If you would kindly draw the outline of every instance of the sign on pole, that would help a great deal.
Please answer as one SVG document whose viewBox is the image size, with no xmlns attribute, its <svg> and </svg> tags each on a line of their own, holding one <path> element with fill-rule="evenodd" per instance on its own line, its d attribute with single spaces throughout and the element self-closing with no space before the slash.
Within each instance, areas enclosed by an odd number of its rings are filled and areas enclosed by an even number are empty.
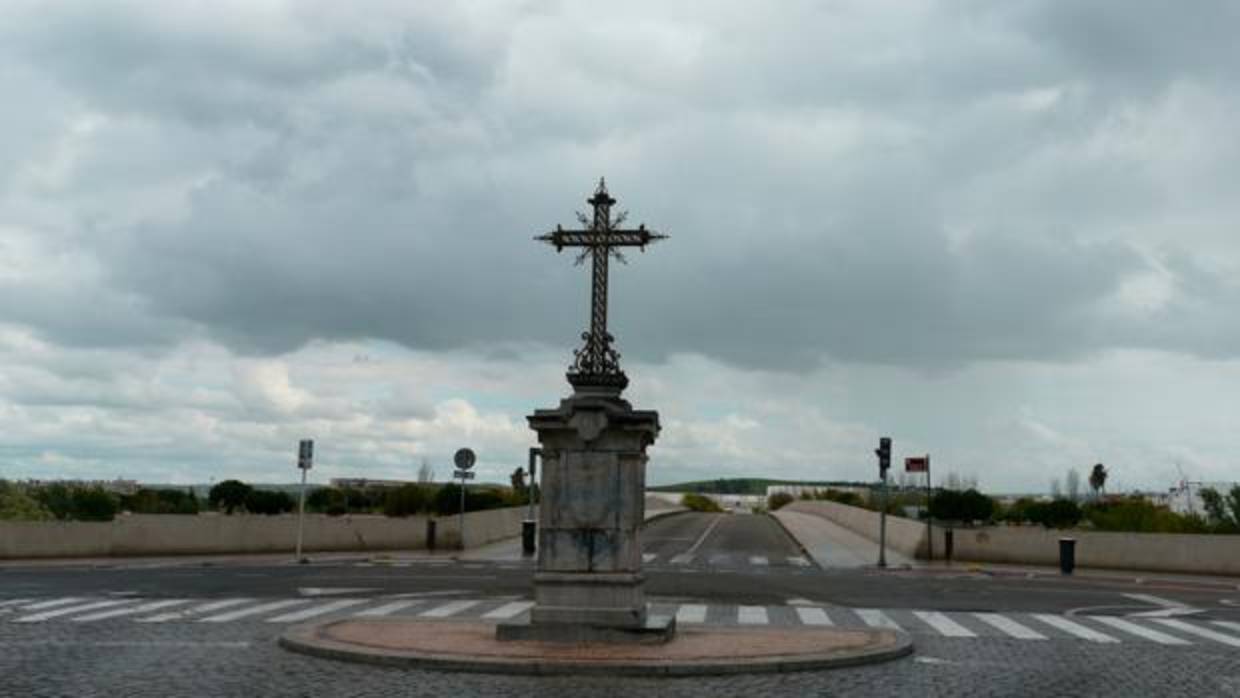
<svg viewBox="0 0 1240 698">
<path fill-rule="evenodd" d="M 304 439 L 299 442 L 298 467 L 303 470 L 308 470 L 312 468 L 313 454 L 313 439 Z"/>
<path fill-rule="evenodd" d="M 459 470 L 468 470 L 472 468 L 475 463 L 476 458 L 474 452 L 468 448 L 460 448 L 454 455 L 454 463 Z"/>
<path fill-rule="evenodd" d="M 919 457 L 907 457 L 905 460 L 905 464 L 906 472 L 927 472 L 929 467 L 929 461 L 928 456 L 921 456 Z"/>
</svg>

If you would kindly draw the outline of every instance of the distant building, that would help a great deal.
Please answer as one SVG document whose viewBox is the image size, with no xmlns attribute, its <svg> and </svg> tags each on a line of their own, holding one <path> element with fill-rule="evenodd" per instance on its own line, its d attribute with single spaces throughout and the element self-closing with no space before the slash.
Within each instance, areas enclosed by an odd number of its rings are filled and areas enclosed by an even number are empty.
<svg viewBox="0 0 1240 698">
<path fill-rule="evenodd" d="M 47 480 L 33 479 L 27 481 L 30 485 L 40 487 L 59 484 L 67 487 L 84 488 L 99 488 L 116 494 L 129 495 L 133 494 L 141 487 L 136 480 L 118 479 L 110 480 L 98 480 L 64 479 Z"/>
<path fill-rule="evenodd" d="M 341 489 L 346 488 L 355 489 L 378 488 L 395 488 L 410 484 L 418 484 L 412 481 L 402 480 L 355 478 L 331 478 L 330 485 L 335 488 Z"/>
<path fill-rule="evenodd" d="M 767 487 L 767 497 L 777 493 L 786 493 L 799 500 L 804 494 L 815 495 L 829 490 L 842 493 L 853 493 L 863 500 L 868 500 L 870 493 L 870 488 L 866 487 L 851 486 L 801 485 L 794 484 L 790 485 L 771 485 Z"/>
</svg>

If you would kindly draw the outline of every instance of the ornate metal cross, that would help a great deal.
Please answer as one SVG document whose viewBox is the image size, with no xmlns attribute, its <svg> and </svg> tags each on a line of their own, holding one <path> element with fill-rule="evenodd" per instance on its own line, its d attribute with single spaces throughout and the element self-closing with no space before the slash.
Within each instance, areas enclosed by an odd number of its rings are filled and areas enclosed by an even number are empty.
<svg viewBox="0 0 1240 698">
<path fill-rule="evenodd" d="M 607 330 L 608 259 L 613 256 L 623 263 L 627 262 L 618 247 L 638 247 L 644 251 L 646 245 L 667 237 L 649 230 L 642 224 L 636 230 L 626 230 L 617 228 L 625 219 L 628 212 L 620 212 L 613 221 L 610 210 L 616 200 L 609 195 L 604 182 L 601 178 L 593 197 L 587 200 L 593 207 L 593 220 L 584 214 L 577 212 L 578 221 L 586 228 L 582 230 L 564 230 L 559 224 L 554 231 L 534 238 L 555 246 L 558 253 L 566 247 L 583 247 L 575 262 L 580 265 L 587 257 L 592 257 L 593 265 L 590 330 L 582 335 L 585 345 L 574 352 L 575 358 L 567 377 L 574 387 L 585 386 L 617 387 L 623 391 L 629 381 L 619 366 L 619 355 L 611 346 L 614 339 Z"/>
</svg>

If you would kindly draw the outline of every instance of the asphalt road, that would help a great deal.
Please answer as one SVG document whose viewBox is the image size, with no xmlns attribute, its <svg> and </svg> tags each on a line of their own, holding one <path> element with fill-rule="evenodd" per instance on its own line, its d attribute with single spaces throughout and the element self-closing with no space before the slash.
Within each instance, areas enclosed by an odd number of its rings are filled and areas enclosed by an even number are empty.
<svg viewBox="0 0 1240 698">
<path fill-rule="evenodd" d="M 334 560 L 305 565 L 271 561 L 226 563 L 120 560 L 101 566 L 0 566 L 0 696 L 187 695 L 582 695 L 785 695 L 1240 696 L 1240 589 L 1217 585 L 1051 577 L 993 576 L 962 571 L 824 570 L 796 560 L 802 553 L 773 520 L 762 516 L 686 514 L 653 521 L 644 533 L 649 597 L 653 605 L 690 623 L 789 626 L 826 621 L 844 627 L 892 623 L 914 635 L 917 656 L 880 666 L 775 676 L 669 680 L 503 677 L 376 669 L 302 657 L 279 650 L 273 640 L 289 623 L 362 613 L 473 619 L 522 607 L 530 595 L 532 565 L 521 561 L 467 562 L 438 558 Z"/>
</svg>

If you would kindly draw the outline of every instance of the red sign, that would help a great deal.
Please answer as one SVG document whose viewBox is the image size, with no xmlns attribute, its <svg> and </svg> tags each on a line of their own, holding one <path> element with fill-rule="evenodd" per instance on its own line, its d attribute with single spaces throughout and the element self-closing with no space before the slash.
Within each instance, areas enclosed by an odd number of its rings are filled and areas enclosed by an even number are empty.
<svg viewBox="0 0 1240 698">
<path fill-rule="evenodd" d="M 929 456 L 922 456 L 920 457 L 909 457 L 905 459 L 905 464 L 906 472 L 927 472 L 929 468 Z"/>
</svg>

